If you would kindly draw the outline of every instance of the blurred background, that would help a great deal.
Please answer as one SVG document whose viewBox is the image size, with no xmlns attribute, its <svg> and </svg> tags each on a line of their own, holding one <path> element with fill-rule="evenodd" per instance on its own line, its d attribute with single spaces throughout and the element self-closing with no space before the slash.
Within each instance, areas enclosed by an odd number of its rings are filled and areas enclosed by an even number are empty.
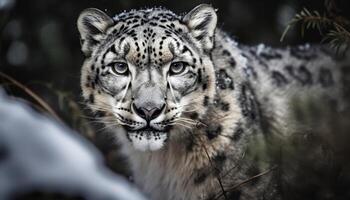
<svg viewBox="0 0 350 200">
<path fill-rule="evenodd" d="M 224 29 L 240 43 L 255 45 L 262 43 L 273 46 L 280 46 L 295 45 L 305 43 L 320 43 L 322 36 L 316 31 L 308 31 L 303 38 L 300 34 L 300 27 L 296 26 L 289 31 L 284 41 L 280 42 L 281 36 L 289 21 L 304 7 L 310 10 L 317 10 L 321 13 L 325 12 L 324 1 L 320 0 L 221 0 L 215 1 L 191 0 L 100 0 L 0 0 L 0 72 L 7 74 L 40 97 L 64 123 L 87 137 L 97 145 L 107 158 L 107 164 L 114 170 L 123 174 L 128 174 L 122 163 L 124 161 L 117 156 L 115 144 L 110 141 L 112 137 L 103 131 L 101 126 L 88 123 L 88 114 L 81 102 L 79 85 L 80 81 L 80 68 L 84 58 L 80 50 L 79 35 L 76 26 L 76 21 L 81 11 L 86 8 L 91 7 L 99 8 L 112 16 L 126 10 L 157 6 L 161 6 L 169 9 L 178 14 L 187 12 L 197 5 L 203 3 L 209 3 L 218 9 L 218 27 Z M 9 94 L 18 97 L 23 97 L 22 101 L 35 102 L 32 96 L 13 86 L 13 82 L 0 77 L 0 82 Z M 350 19 L 350 0 L 336 0 L 339 9 L 335 8 L 335 12 Z M 33 106 L 40 110 L 34 102 Z"/>
</svg>

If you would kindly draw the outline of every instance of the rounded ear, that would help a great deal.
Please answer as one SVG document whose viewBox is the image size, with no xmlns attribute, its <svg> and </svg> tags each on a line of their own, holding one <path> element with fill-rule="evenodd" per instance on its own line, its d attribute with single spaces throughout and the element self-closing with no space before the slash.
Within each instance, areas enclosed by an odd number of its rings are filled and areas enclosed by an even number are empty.
<svg viewBox="0 0 350 200">
<path fill-rule="evenodd" d="M 215 32 L 217 21 L 217 16 L 214 9 L 211 5 L 205 4 L 201 4 L 196 7 L 187 14 L 184 16 L 183 20 L 187 25 L 193 37 L 201 43 L 203 48 L 207 50 L 209 50 L 213 48 L 213 37 Z"/>
<path fill-rule="evenodd" d="M 80 33 L 81 41 L 81 48 L 84 53 L 86 56 L 90 56 L 94 46 L 98 44 L 101 40 L 103 35 L 104 35 L 107 28 L 114 24 L 114 20 L 102 11 L 98 9 L 92 8 L 88 8 L 81 12 L 81 13 L 77 21 L 77 26 Z"/>
</svg>

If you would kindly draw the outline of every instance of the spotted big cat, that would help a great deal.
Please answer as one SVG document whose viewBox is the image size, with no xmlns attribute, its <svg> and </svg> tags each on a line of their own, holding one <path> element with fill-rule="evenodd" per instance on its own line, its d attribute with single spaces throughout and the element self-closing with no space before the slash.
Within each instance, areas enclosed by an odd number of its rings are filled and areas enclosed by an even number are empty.
<svg viewBox="0 0 350 200">
<path fill-rule="evenodd" d="M 81 70 L 81 81 L 82 95 L 97 120 L 103 122 L 121 146 L 121 151 L 128 160 L 134 182 L 150 199 L 158 200 L 233 199 L 279 199 L 279 193 L 275 182 L 272 164 L 258 165 L 254 159 L 247 159 L 247 148 L 256 140 L 263 141 L 272 130 L 277 130 L 285 135 L 291 134 L 303 127 L 291 118 L 291 98 L 310 96 L 341 106 L 343 82 L 341 70 L 329 51 L 323 48 L 309 45 L 281 48 L 272 48 L 264 45 L 250 46 L 239 44 L 226 33 L 217 27 L 217 17 L 215 9 L 211 5 L 201 4 L 184 15 L 178 15 L 164 8 L 155 8 L 126 11 L 111 17 L 99 10 L 92 8 L 84 10 L 79 16 L 77 24 L 81 39 L 81 49 L 85 56 L 85 60 Z M 259 178 L 245 185 L 246 180 L 260 174 Z"/>
</svg>

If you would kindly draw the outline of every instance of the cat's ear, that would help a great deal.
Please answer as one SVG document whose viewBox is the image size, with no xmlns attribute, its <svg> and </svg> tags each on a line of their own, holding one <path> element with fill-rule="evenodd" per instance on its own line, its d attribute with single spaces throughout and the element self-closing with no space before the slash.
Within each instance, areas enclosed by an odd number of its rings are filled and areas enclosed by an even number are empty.
<svg viewBox="0 0 350 200">
<path fill-rule="evenodd" d="M 100 10 L 95 8 L 88 8 L 81 12 L 81 13 L 77 21 L 77 26 L 80 33 L 81 43 L 81 48 L 84 53 L 86 56 L 90 56 L 91 53 L 94 47 L 95 46 L 100 43 L 108 27 L 112 26 L 114 23 L 113 19 L 107 15 L 107 14 Z"/>
<path fill-rule="evenodd" d="M 187 14 L 184 16 L 183 20 L 186 24 L 189 29 L 189 30 L 193 37 L 201 43 L 203 48 L 207 50 L 209 50 L 213 48 L 214 40 L 213 42 L 217 21 L 217 17 L 216 13 L 214 9 L 211 5 L 205 4 L 201 4 L 196 7 Z"/>
</svg>

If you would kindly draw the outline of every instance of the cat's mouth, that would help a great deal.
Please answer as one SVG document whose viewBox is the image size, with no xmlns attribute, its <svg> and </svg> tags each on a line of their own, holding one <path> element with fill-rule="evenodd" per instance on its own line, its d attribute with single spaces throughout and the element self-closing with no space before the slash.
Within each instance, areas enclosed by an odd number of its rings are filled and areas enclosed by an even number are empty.
<svg viewBox="0 0 350 200">
<path fill-rule="evenodd" d="M 147 127 L 142 129 L 131 131 L 131 130 L 127 132 L 127 136 L 133 145 L 135 149 L 142 151 L 155 151 L 161 149 L 165 144 L 168 138 L 168 131 L 162 131 L 154 129 L 150 127 Z"/>
</svg>

